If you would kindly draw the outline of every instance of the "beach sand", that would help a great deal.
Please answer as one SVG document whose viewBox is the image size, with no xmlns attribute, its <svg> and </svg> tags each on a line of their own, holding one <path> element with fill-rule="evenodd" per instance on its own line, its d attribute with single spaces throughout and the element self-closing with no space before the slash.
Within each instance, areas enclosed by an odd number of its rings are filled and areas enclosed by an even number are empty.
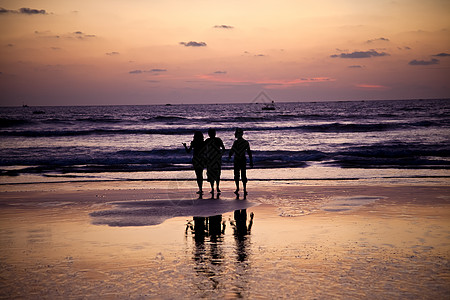
<svg viewBox="0 0 450 300">
<path fill-rule="evenodd" d="M 246 200 L 234 198 L 232 182 L 223 182 L 221 199 L 196 199 L 192 182 L 181 183 L 151 182 L 138 183 L 101 183 L 40 185 L 37 191 L 25 186 L 0 192 L 0 298 L 53 299 L 81 298 L 92 299 L 165 299 L 224 298 L 272 299 L 276 298 L 319 299 L 448 299 L 450 292 L 450 191 L 449 186 L 306 186 L 271 183 L 249 183 L 250 194 Z M 190 229 L 194 216 L 207 216 L 221 214 L 226 226 L 224 233 L 199 235 Z M 235 230 L 234 210 L 245 208 L 247 216 L 246 224 L 250 225 L 250 213 L 255 214 L 250 232 L 243 234 Z"/>
</svg>

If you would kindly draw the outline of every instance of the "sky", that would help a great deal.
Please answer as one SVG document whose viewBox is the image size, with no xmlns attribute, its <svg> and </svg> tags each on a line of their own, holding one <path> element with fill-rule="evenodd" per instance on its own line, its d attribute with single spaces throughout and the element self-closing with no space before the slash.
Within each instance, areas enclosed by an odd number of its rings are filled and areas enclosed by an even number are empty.
<svg viewBox="0 0 450 300">
<path fill-rule="evenodd" d="M 216 103 L 251 102 L 262 92 L 275 101 L 306 101 L 450 98 L 450 0 L 240 0 L 219 1 L 215 0 L 58 0 L 0 1 L 0 105 L 82 105 Z"/>
</svg>

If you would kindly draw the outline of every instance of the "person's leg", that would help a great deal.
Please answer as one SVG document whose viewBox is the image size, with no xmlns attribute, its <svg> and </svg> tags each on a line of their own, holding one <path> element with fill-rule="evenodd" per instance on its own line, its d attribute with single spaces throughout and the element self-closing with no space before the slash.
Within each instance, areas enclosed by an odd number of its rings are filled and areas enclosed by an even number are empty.
<svg viewBox="0 0 450 300">
<path fill-rule="evenodd" d="M 236 195 L 239 191 L 239 185 L 240 173 L 239 175 L 240 171 L 239 166 L 235 164 L 234 169 L 234 179 L 236 187 L 235 193 Z"/>
<path fill-rule="evenodd" d="M 210 182 L 211 189 L 210 193 L 213 194 L 214 194 L 214 182 L 212 179 Z"/>
<path fill-rule="evenodd" d="M 220 193 L 221 191 L 219 187 L 220 183 L 221 169 L 220 165 L 219 168 L 217 172 L 216 184 L 217 188 L 217 193 Z"/>
<path fill-rule="evenodd" d="M 211 188 L 211 194 L 215 193 L 214 192 L 214 176 L 213 172 L 214 172 L 211 166 L 209 165 L 208 164 L 207 173 L 207 180 L 210 184 Z"/>
<path fill-rule="evenodd" d="M 195 170 L 197 181 L 197 183 L 199 190 L 197 193 L 200 194 L 204 191 L 202 191 L 203 178 L 203 169 L 201 168 L 196 168 Z"/>
<path fill-rule="evenodd" d="M 243 165 L 241 171 L 242 175 L 242 179 L 243 185 L 244 195 L 247 195 L 247 191 L 246 186 L 247 188 L 247 183 L 248 179 L 247 181 L 246 170 L 246 165 Z"/>
</svg>

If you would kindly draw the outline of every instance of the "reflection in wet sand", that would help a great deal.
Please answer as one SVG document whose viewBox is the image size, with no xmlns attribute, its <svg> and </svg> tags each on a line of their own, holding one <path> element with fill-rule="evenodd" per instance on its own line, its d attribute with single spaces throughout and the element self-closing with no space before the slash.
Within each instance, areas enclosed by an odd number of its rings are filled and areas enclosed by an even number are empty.
<svg viewBox="0 0 450 300">
<path fill-rule="evenodd" d="M 385 188 L 379 187 L 314 189 L 309 187 L 303 189 L 302 200 L 294 207 L 311 213 L 298 217 L 280 217 L 278 207 L 265 205 L 236 208 L 204 215 L 197 213 L 249 204 L 232 199 L 202 199 L 202 203 L 181 201 L 178 209 L 196 213 L 186 227 L 186 217 L 172 218 L 157 226 L 143 226 L 155 210 L 167 201 L 142 201 L 141 195 L 130 191 L 120 197 L 124 200 L 92 197 L 79 199 L 70 205 L 58 206 L 36 205 L 48 201 L 55 202 L 52 198 L 35 199 L 16 198 L 3 201 L 0 217 L 0 299 L 65 299 L 69 298 L 86 299 L 232 299 L 236 298 L 257 299 L 303 298 L 310 299 L 446 299 L 450 293 L 450 247 L 450 207 L 447 188 Z M 273 189 L 258 200 L 286 204 L 300 196 L 284 188 Z M 127 223 L 126 215 L 135 221 L 132 226 L 93 225 L 98 219 L 90 213 L 110 209 L 111 221 L 117 217 L 122 225 Z M 352 208 L 344 211 L 326 210 L 330 204 Z M 175 205 L 164 205 L 163 211 L 178 214 Z M 289 195 L 276 196 L 283 191 Z M 317 204 L 317 198 L 325 198 Z"/>
<path fill-rule="evenodd" d="M 232 253 L 227 252 L 225 248 L 229 247 L 225 241 L 226 222 L 222 215 L 218 215 L 207 217 L 195 217 L 186 224 L 186 237 L 192 234 L 194 243 L 193 254 L 194 268 L 197 275 L 196 284 L 201 296 L 206 296 L 210 292 L 216 292 L 221 289 L 230 296 L 238 297 L 242 297 L 247 293 L 249 279 L 246 276 L 250 265 L 248 260 L 250 249 L 250 234 L 253 223 L 254 213 L 250 214 L 250 221 L 247 225 L 247 213 L 246 209 L 234 210 L 234 220 L 229 220 L 233 230 L 233 236 L 235 240 L 235 246 Z M 235 283 L 232 289 L 226 291 L 225 289 L 230 278 L 235 278 Z M 233 266 L 234 270 L 230 272 L 229 267 Z"/>
</svg>

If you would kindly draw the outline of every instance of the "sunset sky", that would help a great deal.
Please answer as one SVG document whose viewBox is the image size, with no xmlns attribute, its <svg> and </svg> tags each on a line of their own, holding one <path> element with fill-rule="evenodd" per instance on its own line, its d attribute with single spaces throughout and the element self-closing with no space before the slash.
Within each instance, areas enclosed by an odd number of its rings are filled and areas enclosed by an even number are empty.
<svg viewBox="0 0 450 300">
<path fill-rule="evenodd" d="M 263 90 L 276 101 L 298 101 L 445 98 L 450 97 L 450 1 L 446 0 L 247 0 L 241 1 L 191 0 L 90 0 L 62 1 L 58 0 L 0 1 L 0 79 L 1 105 L 59 105 L 201 103 L 250 102 Z"/>
</svg>

